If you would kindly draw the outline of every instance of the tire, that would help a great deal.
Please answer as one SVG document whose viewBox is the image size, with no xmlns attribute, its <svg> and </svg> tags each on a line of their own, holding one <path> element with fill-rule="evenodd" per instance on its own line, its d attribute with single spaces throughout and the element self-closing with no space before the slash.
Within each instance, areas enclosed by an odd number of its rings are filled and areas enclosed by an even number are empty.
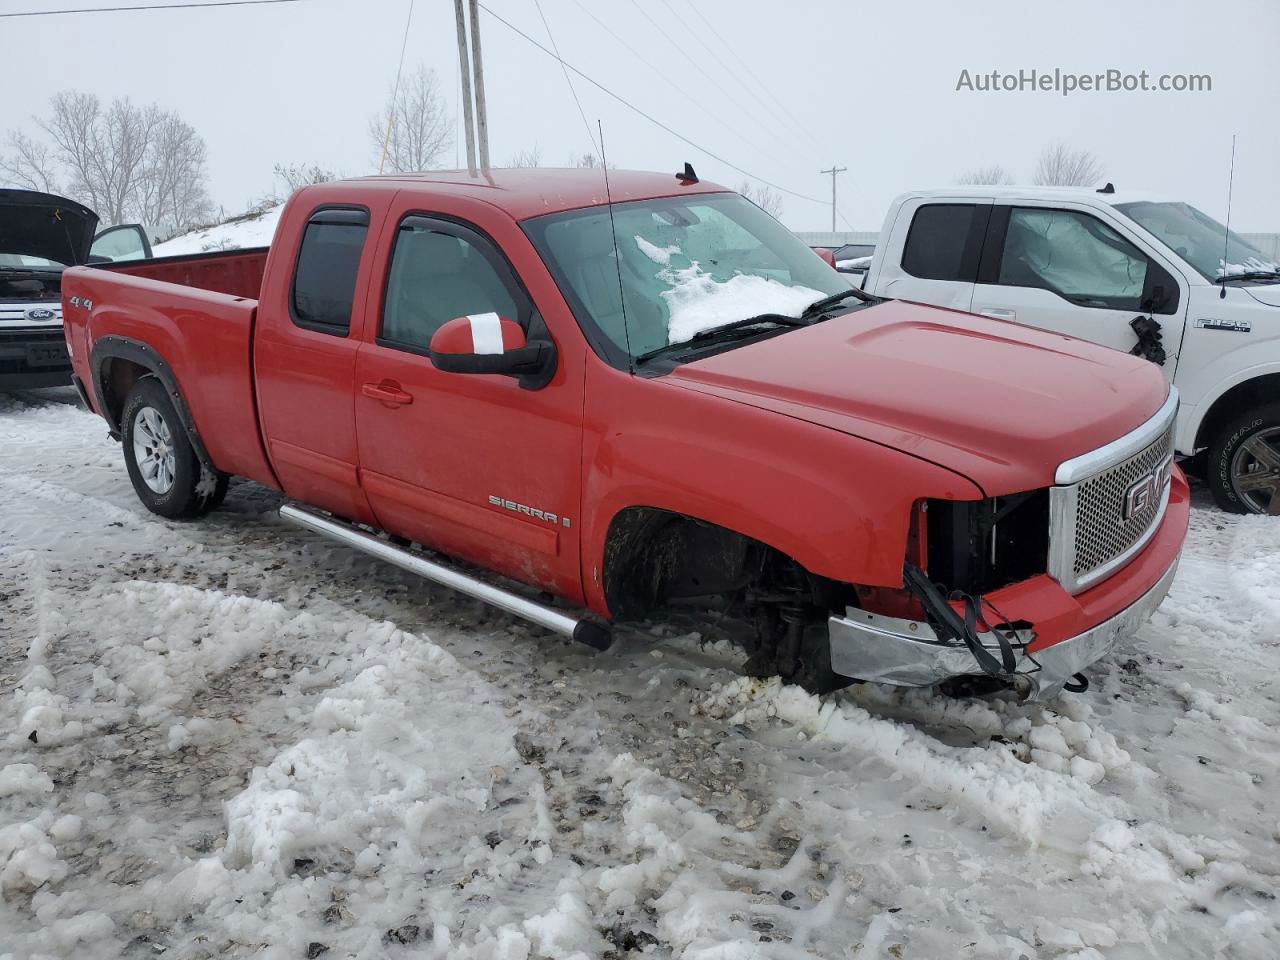
<svg viewBox="0 0 1280 960">
<path fill-rule="evenodd" d="M 200 516 L 217 506 L 225 496 L 229 479 L 226 474 L 211 472 L 200 463 L 185 429 L 165 388 L 155 377 L 147 376 L 138 380 L 126 399 L 121 418 L 125 462 L 130 479 L 140 501 L 152 512 L 169 519 L 185 519 Z"/>
<path fill-rule="evenodd" d="M 1218 506 L 1228 512 L 1280 515 L 1280 401 L 1260 405 L 1232 416 L 1219 427 L 1210 442 L 1205 473 L 1205 479 Z"/>
</svg>

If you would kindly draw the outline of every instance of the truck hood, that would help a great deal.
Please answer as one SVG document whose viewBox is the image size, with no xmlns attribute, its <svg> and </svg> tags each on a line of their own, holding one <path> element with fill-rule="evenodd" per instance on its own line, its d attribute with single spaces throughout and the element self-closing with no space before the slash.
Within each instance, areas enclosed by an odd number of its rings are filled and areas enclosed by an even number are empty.
<svg viewBox="0 0 1280 960">
<path fill-rule="evenodd" d="M 666 377 L 672 384 L 773 411 L 889 446 L 961 473 L 992 496 L 1051 486 L 1057 465 L 1103 445 L 1134 429 L 1156 414 L 1169 391 L 1159 370 L 1149 362 L 1080 340 L 969 314 L 901 301 L 891 301 L 680 366 Z"/>
<path fill-rule="evenodd" d="M 76 202 L 50 194 L 26 190 L 0 189 L 0 263 L 8 262 L 15 255 L 43 258 L 64 265 L 83 264 L 87 259 L 99 219 L 92 210 Z"/>
<path fill-rule="evenodd" d="M 1243 288 L 1256 300 L 1266 305 L 1274 307 L 1280 307 L 1280 284 L 1263 284 L 1249 285 L 1245 284 Z"/>
</svg>

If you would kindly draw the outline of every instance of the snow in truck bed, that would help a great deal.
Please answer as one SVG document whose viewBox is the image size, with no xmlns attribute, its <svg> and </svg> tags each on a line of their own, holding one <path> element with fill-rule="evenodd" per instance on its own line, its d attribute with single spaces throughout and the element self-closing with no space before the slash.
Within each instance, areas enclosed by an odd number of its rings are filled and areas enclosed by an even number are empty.
<svg viewBox="0 0 1280 960">
<path fill-rule="evenodd" d="M 133 496 L 119 452 L 95 416 L 31 395 L 0 399 L 0 957 L 547 958 L 958 958 L 1262 960 L 1280 955 L 1276 882 L 1280 869 L 1280 740 L 1276 695 L 1280 648 L 1280 521 L 1195 509 L 1187 552 L 1169 599 L 1143 631 L 1090 672 L 1092 690 L 1042 705 L 968 700 L 867 685 L 824 698 L 738 676 L 739 657 L 725 642 L 658 629 L 624 633 L 611 651 L 599 655 L 279 522 L 276 496 L 247 483 L 234 486 L 224 508 L 200 523 L 169 523 L 145 512 Z"/>
</svg>

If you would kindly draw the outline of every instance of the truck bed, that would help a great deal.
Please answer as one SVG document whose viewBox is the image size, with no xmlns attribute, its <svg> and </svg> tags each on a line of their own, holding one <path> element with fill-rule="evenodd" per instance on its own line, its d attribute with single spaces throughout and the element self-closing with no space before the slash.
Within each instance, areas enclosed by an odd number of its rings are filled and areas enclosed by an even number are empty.
<svg viewBox="0 0 1280 960">
<path fill-rule="evenodd" d="M 165 257 L 100 265 L 100 269 L 114 273 L 155 280 L 256 300 L 259 295 L 269 247 Z"/>
<path fill-rule="evenodd" d="M 148 366 L 151 357 L 160 361 L 160 377 L 172 393 L 178 389 L 189 412 L 192 427 L 217 469 L 274 486 L 278 485 L 264 455 L 257 417 L 252 369 L 252 345 L 258 293 L 267 250 L 254 250 L 161 259 L 101 267 L 75 267 L 64 272 L 62 284 L 65 330 L 74 370 L 96 408 L 116 430 L 130 379 L 121 369 L 130 364 Z"/>
</svg>

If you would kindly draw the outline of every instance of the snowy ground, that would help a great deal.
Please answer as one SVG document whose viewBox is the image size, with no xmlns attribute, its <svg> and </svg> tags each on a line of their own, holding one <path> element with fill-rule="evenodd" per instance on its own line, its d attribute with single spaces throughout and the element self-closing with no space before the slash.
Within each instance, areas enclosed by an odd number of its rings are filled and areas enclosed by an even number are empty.
<svg viewBox="0 0 1280 960">
<path fill-rule="evenodd" d="M 1186 557 L 1168 602 L 1138 637 L 1092 672 L 1093 690 L 1043 706 L 957 701 L 865 685 L 825 699 L 738 678 L 733 650 L 695 638 L 632 634 L 598 655 L 279 523 L 276 496 L 246 483 L 233 488 L 224 509 L 200 523 L 169 523 L 142 511 L 102 422 L 47 393 L 0 399 L 0 957 L 146 957 L 685 958 L 691 960 L 804 957 L 1266 960 L 1280 955 L 1280 703 L 1280 522 L 1196 509 Z"/>
</svg>

